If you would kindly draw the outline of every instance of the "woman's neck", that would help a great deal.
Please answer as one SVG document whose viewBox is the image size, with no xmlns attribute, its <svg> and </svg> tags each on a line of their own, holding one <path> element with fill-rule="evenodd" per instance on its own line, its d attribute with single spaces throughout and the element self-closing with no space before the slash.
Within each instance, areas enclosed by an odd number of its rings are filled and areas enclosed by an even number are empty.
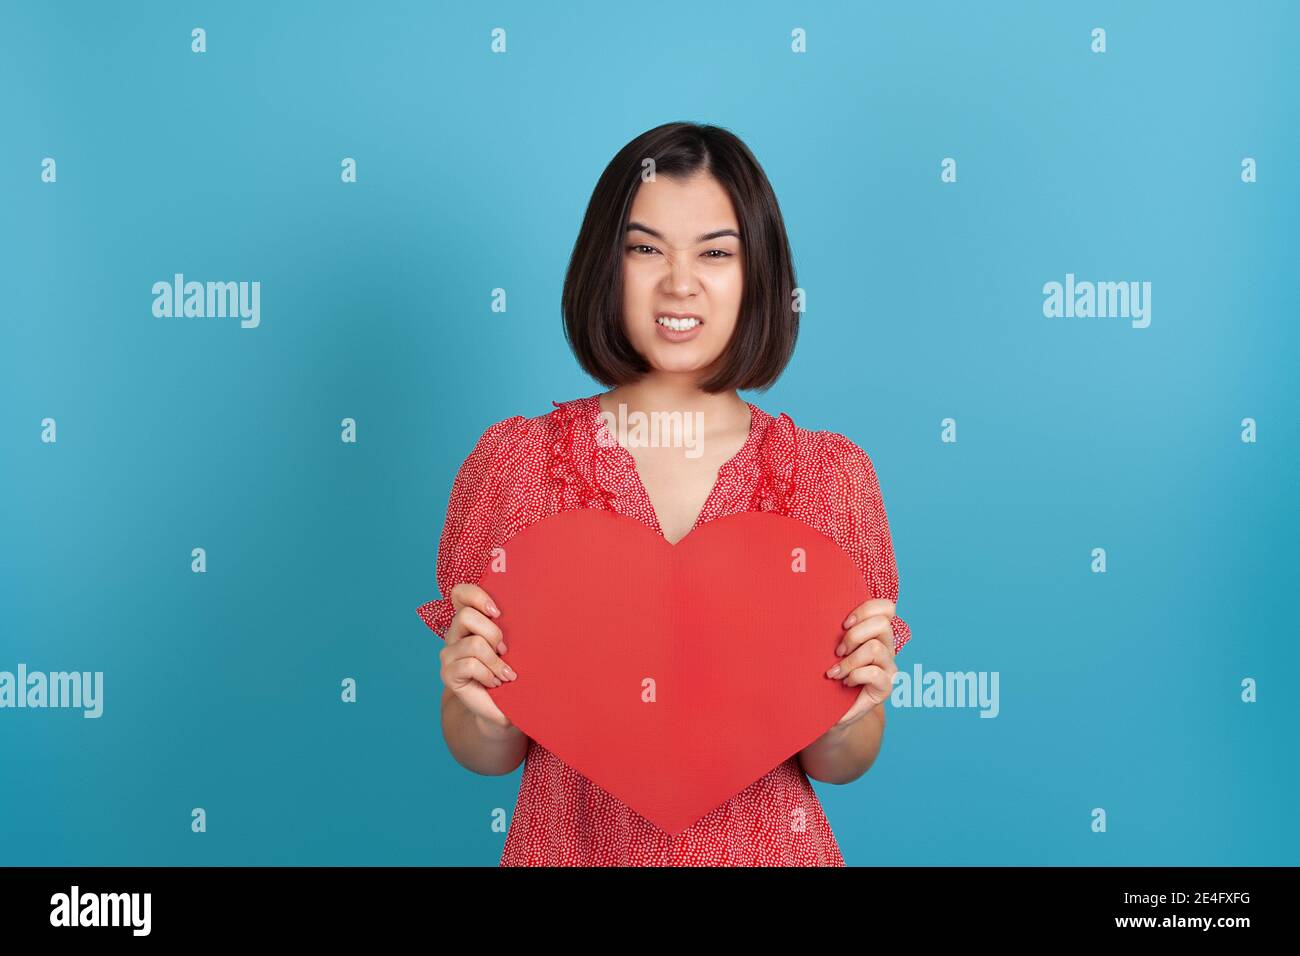
<svg viewBox="0 0 1300 956">
<path fill-rule="evenodd" d="M 701 415 L 706 432 L 717 433 L 747 429 L 750 417 L 749 406 L 734 389 L 712 394 L 699 389 L 693 381 L 649 375 L 635 382 L 617 387 L 600 395 L 602 409 L 618 417 L 620 404 L 626 407 L 626 413 L 678 412 L 684 414 Z"/>
</svg>

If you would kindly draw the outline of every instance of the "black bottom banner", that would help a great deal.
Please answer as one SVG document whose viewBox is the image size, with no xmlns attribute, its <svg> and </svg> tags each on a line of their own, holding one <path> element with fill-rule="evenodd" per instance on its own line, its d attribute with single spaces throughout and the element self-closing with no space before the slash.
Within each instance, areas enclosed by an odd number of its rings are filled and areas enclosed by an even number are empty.
<svg viewBox="0 0 1300 956">
<path fill-rule="evenodd" d="M 689 925 L 702 934 L 713 928 L 731 940 L 751 932 L 760 939 L 801 926 L 811 936 L 821 931 L 846 940 L 966 938 L 971 940 L 1063 938 L 1100 933 L 1182 941 L 1197 937 L 1229 944 L 1258 929 L 1285 930 L 1295 868 L 1257 868 L 842 868 L 831 870 L 662 868 L 650 869 L 542 869 L 370 867 L 309 868 L 289 867 L 86 868 L 0 868 L 0 921 L 7 939 L 75 935 L 79 944 L 150 938 L 195 943 L 263 941 L 278 938 L 328 942 L 382 940 L 399 933 L 422 933 L 435 946 L 441 931 L 495 942 L 512 931 L 586 936 L 594 942 L 659 934 Z"/>
</svg>

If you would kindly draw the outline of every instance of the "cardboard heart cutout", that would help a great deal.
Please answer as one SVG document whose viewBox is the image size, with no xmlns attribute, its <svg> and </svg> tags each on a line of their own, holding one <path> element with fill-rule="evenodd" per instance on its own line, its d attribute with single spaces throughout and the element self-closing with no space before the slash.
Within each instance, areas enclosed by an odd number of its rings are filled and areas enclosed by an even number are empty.
<svg viewBox="0 0 1300 956">
<path fill-rule="evenodd" d="M 520 676 L 488 691 L 498 706 L 525 734 L 662 830 L 676 835 L 821 736 L 849 710 L 861 690 L 824 675 L 834 665 L 844 617 L 871 595 L 851 559 L 834 541 L 797 519 L 766 512 L 742 513 L 708 521 L 674 545 L 638 520 L 603 510 L 575 508 L 534 522 L 507 542 L 478 582 L 495 600 L 507 649 L 504 658 Z"/>
</svg>

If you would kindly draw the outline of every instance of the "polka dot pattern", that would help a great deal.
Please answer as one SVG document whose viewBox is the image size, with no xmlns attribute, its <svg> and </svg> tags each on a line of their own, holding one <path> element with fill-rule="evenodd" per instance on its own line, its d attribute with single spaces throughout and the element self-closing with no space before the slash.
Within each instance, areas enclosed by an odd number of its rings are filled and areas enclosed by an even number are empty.
<svg viewBox="0 0 1300 956">
<path fill-rule="evenodd" d="M 516 804 L 500 865 L 641 866 L 712 865 L 844 866 L 842 855 L 818 799 L 795 755 L 675 837 L 663 832 L 535 742 L 530 742 Z M 554 404 L 553 412 L 533 418 L 514 416 L 487 427 L 454 479 L 436 567 L 437 584 L 445 596 L 458 582 L 476 582 L 487 567 L 490 551 L 536 520 L 572 508 L 603 508 L 634 518 L 663 533 L 630 453 L 611 437 L 600 415 L 599 394 Z M 852 557 L 873 595 L 897 602 L 899 583 L 885 511 L 872 462 L 854 442 L 834 432 L 802 430 L 784 413 L 775 418 L 752 404 L 751 432 L 745 444 L 723 467 L 695 525 L 744 511 L 774 511 L 802 520 L 833 539 Z M 441 598 L 421 605 L 416 612 L 435 633 L 444 638 L 454 612 L 450 598 Z M 892 621 L 895 653 L 910 639 L 910 628 L 900 616 Z"/>
</svg>

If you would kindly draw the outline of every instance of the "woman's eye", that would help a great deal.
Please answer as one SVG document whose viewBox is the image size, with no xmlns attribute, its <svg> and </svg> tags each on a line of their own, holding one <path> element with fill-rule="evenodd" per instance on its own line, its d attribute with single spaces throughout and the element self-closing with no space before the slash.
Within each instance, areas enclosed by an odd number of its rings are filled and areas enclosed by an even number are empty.
<svg viewBox="0 0 1300 956">
<path fill-rule="evenodd" d="M 635 244 L 628 247 L 629 251 L 645 254 L 653 254 L 659 251 L 649 244 Z M 707 250 L 702 256 L 717 259 L 731 257 L 732 253 L 719 249 Z"/>
</svg>

